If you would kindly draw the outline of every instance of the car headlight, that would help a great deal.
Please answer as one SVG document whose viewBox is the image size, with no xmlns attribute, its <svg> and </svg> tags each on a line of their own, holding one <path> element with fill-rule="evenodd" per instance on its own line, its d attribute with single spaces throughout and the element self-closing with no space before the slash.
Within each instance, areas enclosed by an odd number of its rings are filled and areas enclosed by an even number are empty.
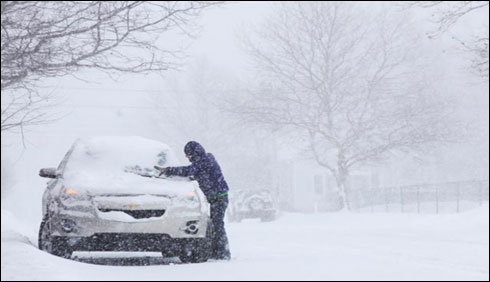
<svg viewBox="0 0 490 282">
<path fill-rule="evenodd" d="M 79 195 L 80 193 L 80 191 L 72 188 L 65 188 L 63 191 L 63 193 L 70 195 Z"/>
<path fill-rule="evenodd" d="M 186 200 L 196 202 L 198 202 L 198 197 L 195 191 L 188 191 L 186 194 Z"/>
<path fill-rule="evenodd" d="M 61 191 L 61 192 L 59 197 L 61 202 L 63 205 L 68 207 L 73 206 L 77 206 L 81 202 L 90 200 L 90 197 L 85 193 L 79 190 L 71 188 L 66 188 Z"/>
<path fill-rule="evenodd" d="M 188 208 L 192 208 L 193 209 L 198 207 L 200 202 L 199 199 L 198 194 L 193 191 L 187 191 L 181 196 L 177 198 L 180 203 Z M 176 203 L 178 202 L 173 202 Z"/>
</svg>

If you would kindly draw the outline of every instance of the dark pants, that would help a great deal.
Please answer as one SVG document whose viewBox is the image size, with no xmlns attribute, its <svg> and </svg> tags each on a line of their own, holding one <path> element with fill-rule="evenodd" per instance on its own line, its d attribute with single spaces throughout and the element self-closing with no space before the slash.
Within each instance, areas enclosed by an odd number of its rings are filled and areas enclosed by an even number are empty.
<svg viewBox="0 0 490 282">
<path fill-rule="evenodd" d="M 226 211 L 229 201 L 228 196 L 224 196 L 209 201 L 211 206 L 211 219 L 213 223 L 214 232 L 213 233 L 213 252 L 212 257 L 216 259 L 230 259 L 231 255 L 230 254 L 229 246 L 224 224 L 224 219 Z"/>
</svg>

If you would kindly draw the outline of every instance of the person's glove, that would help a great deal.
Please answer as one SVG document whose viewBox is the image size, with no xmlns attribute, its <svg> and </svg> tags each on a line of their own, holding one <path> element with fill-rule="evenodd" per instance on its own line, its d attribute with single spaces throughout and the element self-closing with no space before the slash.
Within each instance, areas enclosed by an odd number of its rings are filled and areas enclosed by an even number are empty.
<svg viewBox="0 0 490 282">
<path fill-rule="evenodd" d="M 154 166 L 154 168 L 158 171 L 159 175 L 158 175 L 159 177 L 163 175 L 165 176 L 169 176 L 170 172 L 169 168 L 165 167 Z"/>
</svg>

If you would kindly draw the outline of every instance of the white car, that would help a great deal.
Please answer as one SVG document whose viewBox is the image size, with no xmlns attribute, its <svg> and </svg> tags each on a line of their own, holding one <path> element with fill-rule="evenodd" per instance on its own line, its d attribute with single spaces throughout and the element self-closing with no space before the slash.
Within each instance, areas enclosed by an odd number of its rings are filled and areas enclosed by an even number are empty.
<svg viewBox="0 0 490 282">
<path fill-rule="evenodd" d="M 177 256 L 184 262 L 204 262 L 210 256 L 212 227 L 209 215 L 209 204 L 195 181 L 184 178 L 161 178 L 155 177 L 153 166 L 177 166 L 182 164 L 178 162 L 170 148 L 163 143 L 139 137 L 93 137 L 76 141 L 61 162 L 58 168 L 45 168 L 40 170 L 40 176 L 51 178 L 44 193 L 42 205 L 43 219 L 40 226 L 38 245 L 40 249 L 55 255 L 69 258 L 74 251 L 145 251 L 160 252 L 167 257 Z"/>
<path fill-rule="evenodd" d="M 232 194 L 230 204 L 228 211 L 228 222 L 240 222 L 244 219 L 251 218 L 260 218 L 262 222 L 274 221 L 276 219 L 278 212 L 275 205 L 271 192 L 267 190 L 262 189 L 260 190 L 237 190 Z"/>
</svg>

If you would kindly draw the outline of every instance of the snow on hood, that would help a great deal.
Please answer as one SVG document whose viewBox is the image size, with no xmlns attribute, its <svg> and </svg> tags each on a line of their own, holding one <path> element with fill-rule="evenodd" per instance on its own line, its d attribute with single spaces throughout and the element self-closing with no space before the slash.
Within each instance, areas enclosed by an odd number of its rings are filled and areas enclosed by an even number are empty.
<svg viewBox="0 0 490 282">
<path fill-rule="evenodd" d="M 135 174 L 126 172 L 127 168 L 136 166 L 151 169 L 156 165 L 165 167 L 182 165 L 178 160 L 169 146 L 160 142 L 136 136 L 113 136 L 109 137 L 97 137 L 78 139 L 70 149 L 68 161 L 60 166 L 62 173 L 65 187 L 84 191 L 90 194 L 156 194 L 173 196 L 180 195 L 185 196 L 191 191 L 196 191 L 197 186 L 195 182 L 180 178 L 164 179 L 143 177 Z"/>
</svg>

